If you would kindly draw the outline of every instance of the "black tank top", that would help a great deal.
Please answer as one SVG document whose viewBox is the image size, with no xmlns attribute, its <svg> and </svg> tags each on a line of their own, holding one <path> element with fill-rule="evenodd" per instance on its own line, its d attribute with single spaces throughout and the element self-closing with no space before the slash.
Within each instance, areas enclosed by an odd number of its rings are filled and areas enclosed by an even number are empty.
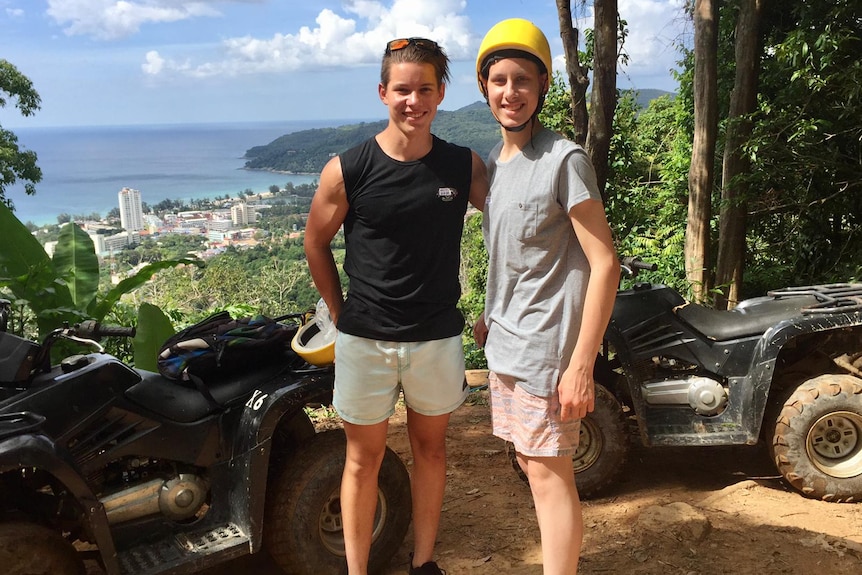
<svg viewBox="0 0 862 575">
<path fill-rule="evenodd" d="M 386 155 L 373 138 L 343 153 L 340 158 L 349 208 L 344 223 L 346 250 L 344 269 L 349 278 L 348 294 L 338 320 L 339 330 L 356 336 L 387 341 L 429 341 L 461 334 L 465 320 L 456 306 L 460 295 L 459 273 L 461 237 L 471 182 L 472 159 L 470 150 L 434 137 L 431 152 L 417 161 L 401 162 Z"/>
</svg>

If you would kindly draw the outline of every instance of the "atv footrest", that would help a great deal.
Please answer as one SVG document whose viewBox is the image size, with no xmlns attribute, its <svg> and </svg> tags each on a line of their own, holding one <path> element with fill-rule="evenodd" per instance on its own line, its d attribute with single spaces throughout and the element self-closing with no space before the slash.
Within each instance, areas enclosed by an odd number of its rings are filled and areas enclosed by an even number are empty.
<svg viewBox="0 0 862 575">
<path fill-rule="evenodd" d="M 219 527 L 195 532 L 180 533 L 153 543 L 140 545 L 119 553 L 118 557 L 122 573 L 128 575 L 146 575 L 160 573 L 170 570 L 171 574 L 197 571 L 215 562 L 215 556 L 219 562 L 248 553 L 248 538 L 236 524 L 228 524 Z M 181 566 L 189 566 L 182 570 Z"/>
</svg>

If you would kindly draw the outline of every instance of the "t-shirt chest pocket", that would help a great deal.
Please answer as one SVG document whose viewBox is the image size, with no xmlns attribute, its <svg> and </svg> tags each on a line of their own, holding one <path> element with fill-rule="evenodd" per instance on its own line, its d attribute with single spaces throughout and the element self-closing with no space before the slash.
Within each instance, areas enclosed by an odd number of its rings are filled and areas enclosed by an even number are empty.
<svg viewBox="0 0 862 575">
<path fill-rule="evenodd" d="M 513 238 L 523 242 L 535 237 L 537 233 L 539 218 L 539 204 L 520 201 L 513 201 L 508 204 L 505 215 L 507 232 Z"/>
</svg>

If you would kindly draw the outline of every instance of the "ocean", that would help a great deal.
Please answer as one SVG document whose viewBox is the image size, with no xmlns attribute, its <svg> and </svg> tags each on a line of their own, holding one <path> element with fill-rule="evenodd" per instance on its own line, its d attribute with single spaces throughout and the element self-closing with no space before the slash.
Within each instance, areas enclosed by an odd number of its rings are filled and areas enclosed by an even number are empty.
<svg viewBox="0 0 862 575">
<path fill-rule="evenodd" d="M 234 196 L 247 189 L 257 192 L 267 191 L 271 185 L 284 186 L 288 181 L 296 185 L 317 182 L 318 175 L 297 175 L 245 170 L 243 155 L 250 147 L 266 144 L 284 134 L 303 130 L 355 123 L 360 120 L 321 120 L 284 122 L 30 128 L 14 128 L 20 147 L 36 152 L 43 177 L 33 196 L 27 196 L 21 183 L 6 188 L 6 195 L 14 201 L 16 217 L 21 221 L 42 225 L 56 223 L 59 214 L 82 215 L 97 213 L 103 216 L 118 204 L 117 194 L 124 187 L 139 189 L 143 202 L 153 205 L 165 199 L 184 200 Z"/>
</svg>

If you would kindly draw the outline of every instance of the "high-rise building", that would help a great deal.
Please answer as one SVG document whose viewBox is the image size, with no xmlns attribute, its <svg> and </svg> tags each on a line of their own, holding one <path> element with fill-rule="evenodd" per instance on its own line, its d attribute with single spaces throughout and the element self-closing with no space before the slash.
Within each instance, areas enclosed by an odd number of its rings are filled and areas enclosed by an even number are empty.
<svg viewBox="0 0 862 575">
<path fill-rule="evenodd" d="M 256 212 L 255 207 L 244 202 L 237 203 L 231 207 L 231 218 L 234 226 L 245 226 L 251 224 L 256 223 Z"/>
<path fill-rule="evenodd" d="M 143 230 L 144 226 L 143 214 L 141 198 L 139 190 L 124 187 L 118 194 L 120 216 L 122 228 L 129 232 Z"/>
</svg>

